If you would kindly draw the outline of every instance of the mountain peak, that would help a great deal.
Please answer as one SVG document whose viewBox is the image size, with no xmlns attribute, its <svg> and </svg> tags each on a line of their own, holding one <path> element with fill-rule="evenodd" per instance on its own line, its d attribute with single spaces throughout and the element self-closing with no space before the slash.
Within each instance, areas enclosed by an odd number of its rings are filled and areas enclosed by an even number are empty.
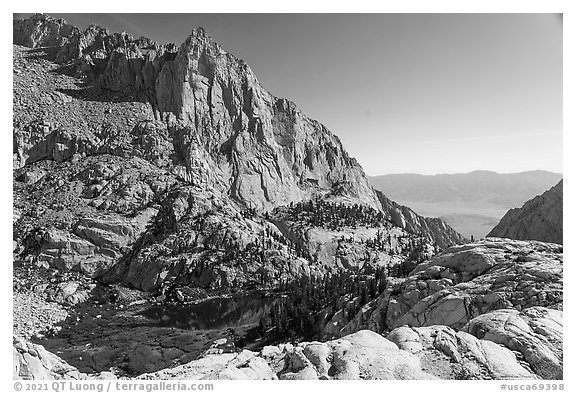
<svg viewBox="0 0 576 393">
<path fill-rule="evenodd" d="M 382 206 L 358 162 L 349 156 L 338 137 L 318 121 L 308 118 L 293 104 L 272 95 L 261 86 L 251 69 L 243 60 L 223 50 L 202 27 L 195 27 L 177 52 L 174 45 L 155 46 L 146 40 L 135 40 L 121 34 L 77 33 L 70 39 L 62 40 L 58 55 L 72 72 L 96 83 L 108 91 L 121 92 L 151 103 L 155 120 L 161 120 L 166 134 L 172 135 L 175 152 L 174 164 L 183 166 L 188 175 L 203 179 L 207 177 L 215 187 L 243 205 L 266 210 L 306 199 L 319 197 L 349 204 L 362 204 L 381 210 Z M 33 37 L 46 30 L 46 26 L 22 21 L 15 22 L 15 32 L 21 24 L 28 28 L 21 34 L 24 38 Z M 49 37 L 61 37 L 61 30 L 53 29 Z M 19 165 L 26 164 L 21 158 Z"/>
<path fill-rule="evenodd" d="M 196 51 L 210 55 L 215 55 L 228 53 L 222 49 L 222 48 L 207 32 L 204 28 L 199 26 L 193 29 L 188 37 L 181 47 L 188 51 Z"/>
<path fill-rule="evenodd" d="M 212 38 L 209 36 L 204 28 L 200 26 L 197 27 L 192 30 L 191 36 L 204 37 L 206 37 L 210 39 Z"/>
</svg>

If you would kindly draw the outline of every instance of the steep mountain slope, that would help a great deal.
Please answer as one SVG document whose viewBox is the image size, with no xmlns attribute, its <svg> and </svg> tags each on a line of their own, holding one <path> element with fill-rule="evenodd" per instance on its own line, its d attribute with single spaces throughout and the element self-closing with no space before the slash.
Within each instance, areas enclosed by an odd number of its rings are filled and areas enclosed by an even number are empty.
<svg viewBox="0 0 576 393">
<path fill-rule="evenodd" d="M 321 124 L 304 116 L 294 104 L 284 99 L 277 99 L 264 90 L 249 67 L 241 60 L 226 52 L 201 29 L 196 29 L 182 45 L 174 61 L 163 68 L 158 79 L 156 89 L 160 112 L 170 112 L 194 130 L 202 146 L 211 156 L 224 173 L 224 182 L 230 183 L 229 194 L 250 205 L 261 207 L 284 204 L 301 199 L 317 190 L 335 190 L 361 203 L 376 207 L 378 203 L 359 164 L 345 152 L 340 141 Z"/>
<path fill-rule="evenodd" d="M 526 202 L 522 207 L 509 210 L 499 223 L 487 236 L 500 237 L 524 240 L 537 240 L 561 244 L 563 243 L 563 180 L 542 194 Z"/>
<path fill-rule="evenodd" d="M 312 261 L 322 260 L 322 266 L 340 266 L 335 246 L 319 250 L 308 239 L 284 230 L 283 218 L 276 217 L 272 210 L 304 200 L 323 200 L 338 214 L 347 206 L 363 205 L 375 214 L 384 209 L 358 163 L 347 154 L 339 140 L 321 124 L 304 116 L 292 102 L 274 97 L 263 89 L 247 64 L 222 49 L 199 27 L 177 50 L 173 44 L 162 45 L 92 26 L 82 31 L 44 15 L 36 15 L 28 20 L 14 20 L 14 41 L 32 46 L 32 51 L 15 46 L 14 107 L 15 244 L 18 254 L 44 266 L 76 271 L 111 282 L 121 281 L 144 291 L 176 286 L 217 288 L 259 282 L 267 275 L 281 281 L 300 274 L 321 274 L 323 268 L 314 267 Z M 438 220 L 421 225 L 418 215 L 385 211 L 370 229 L 390 232 L 389 220 L 401 227 L 398 237 L 425 237 L 430 244 L 437 242 L 441 247 L 462 241 L 461 237 Z"/>
<path fill-rule="evenodd" d="M 150 371 L 141 378 L 178 377 L 299 379 L 304 378 L 559 378 L 562 371 L 562 247 L 535 242 L 496 240 L 454 247 L 431 259 L 438 248 L 461 242 L 462 238 L 440 220 L 426 219 L 372 190 L 358 164 L 347 155 L 337 138 L 316 121 L 307 118 L 292 103 L 271 96 L 259 84 L 249 67 L 214 43 L 203 30 L 197 28 L 179 49 L 123 34 L 112 34 L 94 25 L 81 32 L 61 21 L 40 15 L 13 24 L 15 41 L 14 52 L 14 265 L 16 374 L 23 379 L 55 374 L 52 365 L 71 377 L 110 369 L 119 376 L 133 376 Z M 325 318 L 342 339 L 321 343 L 280 344 L 263 348 L 260 353 L 210 347 L 211 340 L 229 337 L 234 329 L 184 329 L 175 325 L 170 313 L 159 312 L 154 322 L 145 316 L 151 304 L 163 311 L 168 300 L 174 307 L 211 295 L 233 292 L 242 297 L 250 289 L 277 289 L 287 282 L 302 286 L 302 277 L 323 293 L 337 285 L 346 295 L 334 300 L 334 314 Z M 379 275 L 384 285 L 363 302 L 364 278 Z M 361 312 L 338 319 L 340 303 L 357 303 Z M 332 285 L 323 286 L 309 277 L 334 278 Z M 520 328 L 508 330 L 508 319 Z M 355 332 L 366 327 L 379 332 Z M 408 331 L 401 322 L 414 326 Z"/>
<path fill-rule="evenodd" d="M 93 26 L 82 32 L 71 28 L 64 22 L 41 16 L 34 16 L 35 23 L 15 21 L 15 43 L 26 43 L 35 47 L 65 43 L 56 51 L 55 62 L 66 63 L 67 70 L 90 79 L 99 78 L 102 88 L 131 94 L 136 98 L 148 100 L 155 114 L 158 110 L 174 140 L 176 153 L 188 172 L 196 172 L 200 166 L 198 154 L 204 154 L 201 161 L 211 160 L 228 195 L 251 207 L 268 208 L 301 200 L 317 192 L 333 191 L 344 199 L 377 207 L 378 203 L 361 167 L 345 152 L 340 141 L 321 124 L 304 116 L 293 103 L 272 96 L 263 89 L 249 67 L 241 60 L 226 52 L 200 28 L 196 29 L 181 46 L 177 54 L 170 51 L 173 45 L 161 46 L 143 38 L 137 40 L 126 34 L 111 34 L 103 29 Z M 54 38 L 62 32 L 68 35 L 59 40 Z"/>
</svg>

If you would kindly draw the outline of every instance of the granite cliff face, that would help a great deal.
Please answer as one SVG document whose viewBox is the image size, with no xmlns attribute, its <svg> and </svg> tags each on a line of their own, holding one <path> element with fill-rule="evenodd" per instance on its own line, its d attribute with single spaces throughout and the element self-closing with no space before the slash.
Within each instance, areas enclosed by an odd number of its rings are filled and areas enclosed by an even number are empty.
<svg viewBox="0 0 576 393">
<path fill-rule="evenodd" d="M 297 201 L 316 191 L 334 191 L 361 203 L 376 207 L 378 203 L 363 171 L 356 161 L 348 156 L 337 137 L 332 134 L 321 124 L 304 116 L 293 103 L 272 96 L 262 87 L 249 67 L 241 60 L 226 52 L 207 35 L 200 27 L 182 44 L 175 60 L 162 69 L 157 82 L 157 98 L 160 111 L 173 113 L 177 119 L 192 127 L 193 134 L 188 137 L 198 139 L 224 173 L 224 182 L 230 184 L 229 194 L 240 201 L 259 208 L 286 204 L 292 201 Z"/>
<path fill-rule="evenodd" d="M 563 244 L 563 179 L 558 184 L 542 194 L 526 202 L 522 207 L 509 210 L 499 223 L 488 235 L 492 237 L 499 237 L 524 240 L 537 240 L 559 244 Z"/>
<path fill-rule="evenodd" d="M 176 50 L 175 45 L 162 45 L 92 26 L 83 31 L 44 15 L 36 15 L 27 20 L 14 20 L 14 41 L 35 48 L 33 55 L 15 46 L 14 131 L 15 205 L 17 213 L 15 242 L 20 255 L 41 266 L 76 271 L 111 282 L 121 281 L 145 290 L 155 290 L 169 283 L 216 288 L 258 281 L 262 275 L 285 279 L 302 274 L 323 273 L 310 262 L 320 250 L 310 253 L 308 261 L 291 248 L 317 250 L 307 237 L 293 236 L 282 220 L 266 218 L 263 213 L 292 203 L 313 198 L 335 204 L 362 205 L 383 213 L 385 218 L 405 231 L 405 236 L 424 236 L 428 242 L 443 247 L 464 240 L 440 220 L 425 219 L 406 209 L 402 210 L 375 194 L 358 163 L 346 153 L 339 140 L 320 123 L 305 116 L 293 103 L 272 96 L 262 87 L 246 63 L 220 48 L 200 27 Z M 262 232 L 279 234 L 269 256 L 255 250 L 244 252 L 253 245 L 261 247 Z M 338 265 L 333 251 L 322 262 Z"/>
<path fill-rule="evenodd" d="M 96 79 L 102 88 L 130 96 L 131 100 L 150 103 L 155 118 L 162 118 L 165 123 L 156 133 L 162 134 L 167 155 L 174 154 L 190 179 L 207 167 L 228 195 L 248 206 L 268 209 L 319 194 L 336 201 L 364 204 L 388 211 L 394 222 L 413 233 L 422 233 L 442 246 L 463 242 L 462 238 L 439 220 L 427 220 L 405 210 L 399 214 L 376 196 L 362 169 L 355 159 L 348 156 L 339 139 L 320 123 L 307 117 L 290 101 L 272 96 L 260 84 L 248 65 L 223 49 L 200 28 L 196 29 L 177 51 L 174 44 L 159 45 L 145 38 L 136 39 L 125 33 L 111 33 L 97 26 L 91 26 L 84 31 L 44 15 L 35 15 L 27 20 L 14 20 L 14 43 L 36 48 L 46 46 L 55 47 L 57 53 L 51 57 L 61 65 L 60 69 L 89 81 Z M 130 141 L 118 136 L 128 132 L 114 125 L 101 131 L 102 136 L 89 134 L 84 128 L 79 136 L 70 137 L 62 130 L 57 130 L 53 122 L 44 120 L 48 125 L 26 125 L 17 137 L 18 166 L 43 158 L 66 159 L 75 153 L 86 154 L 111 150 L 117 155 L 119 147 L 125 150 Z M 90 90 L 89 99 L 101 92 Z"/>
<path fill-rule="evenodd" d="M 83 31 L 41 14 L 28 19 L 14 22 L 14 264 L 17 275 L 17 307 L 29 314 L 15 317 L 17 334 L 29 340 L 27 320 L 48 304 L 75 309 L 57 321 L 46 315 L 34 324 L 34 337 L 56 334 L 46 326 L 55 323 L 70 324 L 67 335 L 80 334 L 82 340 L 70 340 L 64 357 L 75 369 L 19 338 L 14 343 L 20 378 L 61 377 L 85 378 L 75 373 L 98 371 L 102 364 L 128 363 L 133 376 L 178 361 L 189 362 L 192 355 L 177 345 L 202 347 L 200 333 L 174 332 L 146 349 L 148 364 L 131 364 L 141 360 L 139 345 L 150 337 L 141 334 L 138 342 L 129 329 L 114 342 L 114 351 L 93 349 L 85 357 L 95 364 L 88 371 L 73 362 L 87 350 L 77 342 L 96 344 L 79 322 L 82 315 L 97 322 L 100 342 L 134 311 L 128 308 L 141 301 L 184 303 L 211 294 L 254 288 L 274 289 L 301 276 L 322 276 L 339 269 L 355 275 L 373 275 L 376 269 L 429 260 L 436 251 L 465 241 L 441 220 L 422 217 L 372 190 L 360 165 L 346 153 L 339 139 L 318 122 L 305 116 L 292 102 L 269 95 L 246 64 L 223 49 L 199 28 L 178 48 L 92 26 Z M 497 336 L 502 345 L 495 347 L 486 327 L 498 327 L 494 319 L 478 320 L 465 332 L 466 323 L 498 309 L 495 296 L 482 292 L 493 267 L 515 280 L 527 278 L 543 288 L 540 298 L 522 285 L 503 284 L 501 296 L 507 308 L 522 306 L 521 320 L 554 317 L 561 299 L 561 274 L 555 261 L 545 260 L 549 275 L 540 285 L 543 274 L 530 259 L 516 265 L 496 259 L 489 251 L 500 246 L 484 246 L 488 249 L 454 248 L 425 264 L 406 279 L 389 278 L 386 292 L 364 308 L 348 325 L 332 327 L 340 340 L 268 347 L 260 352 L 238 351 L 232 354 L 209 354 L 191 364 L 142 377 L 198 376 L 207 378 L 324 379 L 377 378 L 454 378 L 470 375 L 480 378 L 531 377 L 541 375 L 514 358 L 513 340 L 505 332 Z M 386 338 L 374 332 L 357 332 L 366 327 L 384 334 L 405 324 L 415 326 L 414 334 L 404 331 Z M 131 356 L 122 355 L 116 346 L 126 337 L 132 338 Z M 558 249 L 514 243 L 500 248 L 532 248 L 554 254 Z M 471 298 L 478 299 L 478 310 L 466 308 Z M 29 355 L 38 350 L 41 367 Z M 437 291 L 443 296 L 423 307 Z M 63 348 L 58 339 L 46 348 Z M 456 358 L 462 369 L 448 366 Z M 442 368 L 435 368 L 435 359 L 443 359 Z M 460 262 L 448 263 L 453 253 Z M 531 306 L 545 309 L 523 312 Z M 553 339 L 541 341 L 546 349 Z M 30 363 L 35 371 L 25 371 Z"/>
<path fill-rule="evenodd" d="M 225 51 L 200 28 L 194 30 L 177 52 L 174 45 L 159 45 L 145 38 L 135 39 L 127 33 L 111 33 L 94 25 L 82 32 L 62 21 L 36 14 L 32 19 L 14 21 L 15 43 L 33 47 L 54 46 L 58 50 L 53 59 L 74 75 L 90 80 L 97 79 L 102 87 L 114 91 L 128 93 L 151 104 L 155 116 L 165 117 L 169 133 L 175 134 L 175 148 L 190 173 L 198 170 L 194 157 L 205 152 L 220 170 L 220 176 L 230 196 L 251 207 L 268 208 L 303 199 L 315 193 L 332 191 L 345 199 L 377 207 L 378 202 L 359 164 L 346 153 L 337 137 L 332 134 L 321 124 L 304 116 L 293 103 L 272 96 L 262 87 L 247 64 Z"/>
</svg>

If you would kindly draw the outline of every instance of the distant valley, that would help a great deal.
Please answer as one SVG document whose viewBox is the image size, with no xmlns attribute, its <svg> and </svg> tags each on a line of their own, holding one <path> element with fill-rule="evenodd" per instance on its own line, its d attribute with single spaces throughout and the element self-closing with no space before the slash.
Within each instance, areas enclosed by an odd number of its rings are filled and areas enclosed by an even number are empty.
<svg viewBox="0 0 576 393">
<path fill-rule="evenodd" d="M 562 179 L 562 174 L 539 170 L 505 174 L 489 171 L 475 171 L 464 174 L 421 175 L 417 174 L 394 174 L 370 177 L 369 179 L 375 188 L 399 203 L 408 206 L 421 215 L 441 218 L 465 237 L 482 238 L 493 228 L 510 208 L 519 207 L 526 201 L 544 192 Z"/>
</svg>

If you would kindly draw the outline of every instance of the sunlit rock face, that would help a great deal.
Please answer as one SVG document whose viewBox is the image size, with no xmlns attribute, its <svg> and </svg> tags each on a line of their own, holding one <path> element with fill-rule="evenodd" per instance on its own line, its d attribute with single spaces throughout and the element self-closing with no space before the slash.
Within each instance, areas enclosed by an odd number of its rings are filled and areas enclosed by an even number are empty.
<svg viewBox="0 0 576 393">
<path fill-rule="evenodd" d="M 13 378 L 26 380 L 63 379 L 86 379 L 86 375 L 81 373 L 76 369 L 52 353 L 44 349 L 42 346 L 34 344 L 20 337 L 13 336 Z"/>
<path fill-rule="evenodd" d="M 274 97 L 263 88 L 248 65 L 223 49 L 209 37 L 203 29 L 199 28 L 182 44 L 174 61 L 164 66 L 157 80 L 156 89 L 159 111 L 172 113 L 185 124 L 191 125 L 189 139 L 197 141 L 225 171 L 230 195 L 251 206 L 263 208 L 285 204 L 308 197 L 317 190 L 336 191 L 353 201 L 376 207 L 378 202 L 361 168 L 356 161 L 348 156 L 338 138 L 332 134 L 320 123 L 307 117 L 290 101 Z"/>
<path fill-rule="evenodd" d="M 321 276 L 338 268 L 359 276 L 374 274 L 374 269 L 406 261 L 415 241 L 423 243 L 418 266 L 405 277 L 387 277 L 382 293 L 349 318 L 340 309 L 330 319 L 324 342 L 273 345 L 256 351 L 232 350 L 228 353 L 208 353 L 195 361 L 197 353 L 174 349 L 202 345 L 192 333 L 165 336 L 153 328 L 138 336 L 131 328 L 116 330 L 79 328 L 83 340 L 70 339 L 75 354 L 87 355 L 88 344 L 95 345 L 93 332 L 98 332 L 100 343 L 131 350 L 127 360 L 131 376 L 167 368 L 142 378 L 297 379 L 560 378 L 562 370 L 562 248 L 559 244 L 493 238 L 463 245 L 464 239 L 440 220 L 422 217 L 372 190 L 361 167 L 323 125 L 301 113 L 294 103 L 268 94 L 245 63 L 224 50 L 199 28 L 178 48 L 92 26 L 83 31 L 50 17 L 37 15 L 27 20 L 14 22 L 14 232 L 13 245 L 18 301 L 16 329 L 27 339 L 57 319 L 48 304 L 74 307 L 94 301 L 94 315 L 83 320 L 123 317 L 115 308 L 102 316 L 100 302 L 155 300 L 163 308 L 167 300 L 179 305 L 213 293 L 240 292 L 253 288 L 276 289 L 303 276 Z M 15 337 L 14 342 L 15 376 L 22 378 L 84 378 L 78 371 L 42 348 Z M 118 360 L 107 351 L 92 351 L 94 364 L 116 366 Z M 79 356 L 64 355 L 57 345 L 53 352 L 70 363 Z M 321 221 L 311 219 L 320 208 L 325 205 Z M 154 348 L 141 349 L 141 343 L 155 341 Z M 304 212 L 298 202 L 303 200 L 312 207 Z M 387 239 L 375 248 L 374 238 Z M 176 358 L 187 364 L 173 368 Z M 365 220 L 357 221 L 361 205 Z M 149 341 L 147 333 L 163 339 Z"/>
<path fill-rule="evenodd" d="M 405 325 L 417 327 L 436 325 L 444 325 L 459 329 L 478 316 L 498 309 L 510 309 L 523 310 L 532 307 L 542 307 L 559 310 L 563 309 L 563 251 L 561 246 L 549 243 L 500 239 L 495 238 L 450 248 L 416 267 L 405 279 L 390 278 L 385 292 L 367 305 L 341 332 L 345 334 L 363 328 L 384 331 Z"/>
</svg>

